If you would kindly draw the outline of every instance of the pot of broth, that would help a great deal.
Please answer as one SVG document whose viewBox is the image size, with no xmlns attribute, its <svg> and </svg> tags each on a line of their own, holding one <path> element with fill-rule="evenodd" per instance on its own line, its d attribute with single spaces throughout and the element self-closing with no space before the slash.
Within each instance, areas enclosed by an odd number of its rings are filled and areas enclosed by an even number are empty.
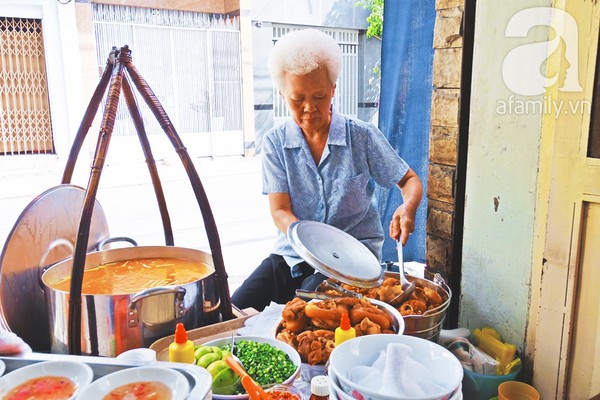
<svg viewBox="0 0 600 400">
<path fill-rule="evenodd" d="M 82 286 L 81 325 L 81 354 L 114 357 L 123 352 L 134 348 L 147 347 L 157 339 L 173 334 L 177 322 L 182 322 L 187 330 L 218 322 L 219 316 L 219 298 L 214 267 L 211 255 L 198 250 L 171 246 L 141 246 L 129 248 L 119 248 L 88 253 L 85 262 L 85 270 Z M 68 354 L 68 328 L 69 296 L 73 258 L 69 258 L 50 267 L 42 274 L 41 281 L 45 294 L 50 324 L 51 352 Z"/>
</svg>

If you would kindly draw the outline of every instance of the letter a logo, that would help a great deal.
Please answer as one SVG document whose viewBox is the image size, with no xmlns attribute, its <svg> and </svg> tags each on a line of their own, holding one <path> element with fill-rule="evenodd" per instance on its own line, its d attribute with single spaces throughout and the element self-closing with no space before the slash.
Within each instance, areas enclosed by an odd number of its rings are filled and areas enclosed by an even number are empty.
<svg viewBox="0 0 600 400">
<path fill-rule="evenodd" d="M 538 26 L 549 26 L 554 30 L 555 34 L 553 39 L 546 41 L 521 45 L 511 50 L 505 57 L 502 68 L 502 74 L 504 81 L 508 88 L 519 95 L 528 96 L 544 94 L 546 88 L 557 83 L 559 77 L 558 73 L 548 78 L 542 74 L 542 65 L 550 55 L 558 49 L 563 40 L 565 45 L 565 56 L 567 63 L 566 77 L 559 90 L 566 92 L 577 92 L 582 90 L 578 77 L 578 36 L 577 23 L 571 15 L 563 10 L 549 7 L 538 7 L 522 10 L 515 14 L 508 22 L 505 32 L 505 37 L 526 37 L 531 28 Z"/>
</svg>

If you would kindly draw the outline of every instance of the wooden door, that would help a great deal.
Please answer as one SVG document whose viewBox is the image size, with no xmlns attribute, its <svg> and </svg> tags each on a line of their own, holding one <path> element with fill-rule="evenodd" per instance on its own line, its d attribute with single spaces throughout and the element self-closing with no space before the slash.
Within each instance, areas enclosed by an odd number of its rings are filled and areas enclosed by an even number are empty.
<svg viewBox="0 0 600 400">
<path fill-rule="evenodd" d="M 546 98 L 555 110 L 544 117 L 540 166 L 540 175 L 547 197 L 540 202 L 541 209 L 547 212 L 546 224 L 540 223 L 539 234 L 544 247 L 539 274 L 539 293 L 534 286 L 532 304 L 539 300 L 536 331 L 534 343 L 534 384 L 543 399 L 589 399 L 600 393 L 600 255 L 600 69 L 598 53 L 598 43 L 600 20 L 600 1 L 555 1 L 555 6 L 563 9 L 574 18 L 577 28 L 576 40 L 563 42 L 561 46 L 578 46 L 576 59 L 569 60 L 564 57 L 549 57 L 548 72 L 556 71 L 563 78 L 568 74 L 577 74 L 582 90 L 565 91 L 560 82 L 547 93 Z M 559 24 L 565 21 L 554 21 Z"/>
</svg>

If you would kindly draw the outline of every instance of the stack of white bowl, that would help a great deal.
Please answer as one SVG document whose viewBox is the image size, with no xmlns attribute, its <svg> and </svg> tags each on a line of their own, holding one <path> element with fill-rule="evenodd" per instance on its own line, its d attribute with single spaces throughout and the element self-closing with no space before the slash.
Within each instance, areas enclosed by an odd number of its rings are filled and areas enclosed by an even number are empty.
<svg viewBox="0 0 600 400">
<path fill-rule="evenodd" d="M 410 346 L 412 350 L 411 357 L 430 371 L 429 378 L 441 389 L 425 397 L 410 397 L 411 400 L 457 400 L 462 399 L 461 384 L 463 376 L 463 369 L 457 358 L 445 348 L 428 340 L 412 336 L 396 335 L 369 335 L 355 338 L 343 343 L 335 348 L 332 353 L 329 361 L 328 374 L 330 378 L 330 395 L 333 399 L 346 400 L 362 399 L 367 400 L 408 400 L 407 398 L 381 393 L 377 389 L 365 387 L 353 382 L 348 379 L 348 373 L 354 366 L 372 366 L 382 351 L 386 350 L 390 343 L 400 343 Z"/>
</svg>

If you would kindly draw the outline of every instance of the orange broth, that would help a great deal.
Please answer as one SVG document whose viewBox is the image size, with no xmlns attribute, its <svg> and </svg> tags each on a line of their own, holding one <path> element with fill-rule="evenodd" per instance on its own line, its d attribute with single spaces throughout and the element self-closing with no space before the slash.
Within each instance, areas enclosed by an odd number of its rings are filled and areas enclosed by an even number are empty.
<svg viewBox="0 0 600 400">
<path fill-rule="evenodd" d="M 99 265 L 85 270 L 82 286 L 82 294 L 128 294 L 155 287 L 173 285 L 183 285 L 208 276 L 214 271 L 210 266 L 199 262 L 175 258 L 160 258 L 142 258 L 113 262 Z M 72 277 L 68 276 L 50 287 L 62 291 L 69 292 Z"/>
<path fill-rule="evenodd" d="M 65 400 L 70 398 L 74 393 L 76 389 L 75 383 L 68 378 L 57 376 L 44 376 L 31 379 L 15 387 L 2 398 L 2 400 Z"/>
<path fill-rule="evenodd" d="M 113 390 L 105 396 L 104 395 L 103 400 L 172 400 L 172 394 L 170 388 L 166 385 L 160 382 L 146 382 L 142 381 L 140 382 L 135 382 L 120 386 Z"/>
</svg>

